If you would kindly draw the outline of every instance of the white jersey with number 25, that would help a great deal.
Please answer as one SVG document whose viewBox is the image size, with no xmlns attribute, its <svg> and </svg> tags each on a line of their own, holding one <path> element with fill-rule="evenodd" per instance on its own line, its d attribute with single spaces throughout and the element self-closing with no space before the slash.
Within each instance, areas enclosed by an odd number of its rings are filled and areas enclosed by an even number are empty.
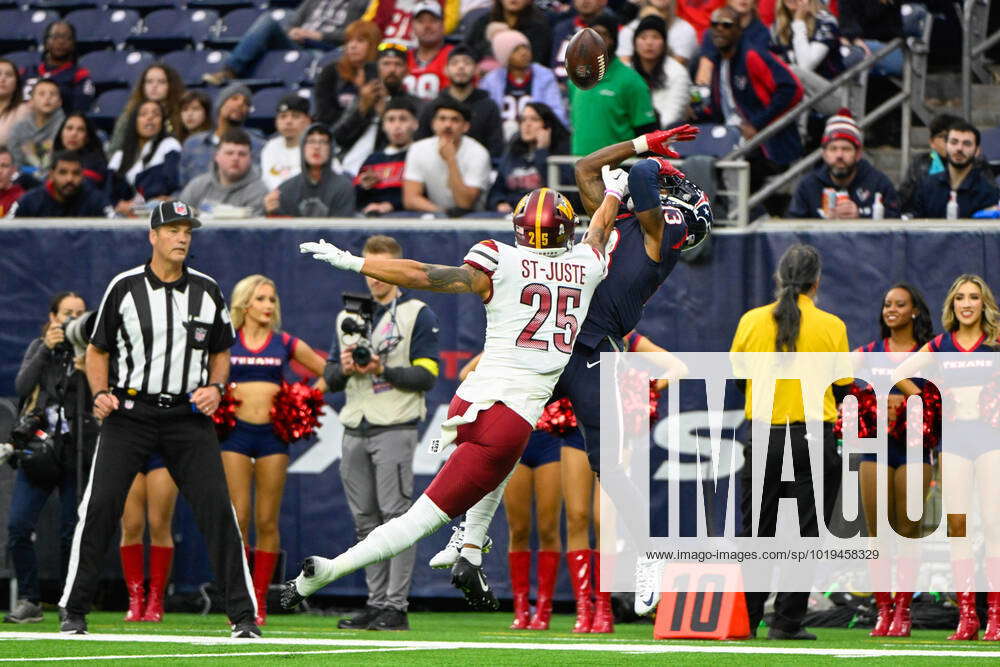
<svg viewBox="0 0 1000 667">
<path fill-rule="evenodd" d="M 492 293 L 485 303 L 487 321 L 484 351 L 476 369 L 457 389 L 458 397 L 475 404 L 502 402 L 534 426 L 550 398 L 557 380 L 570 359 L 578 332 L 587 314 L 592 297 L 597 287 L 607 274 L 607 264 L 604 255 L 587 244 L 576 245 L 572 250 L 557 257 L 550 257 L 488 239 L 473 246 L 464 258 L 464 262 L 486 273 L 492 279 Z"/>
</svg>

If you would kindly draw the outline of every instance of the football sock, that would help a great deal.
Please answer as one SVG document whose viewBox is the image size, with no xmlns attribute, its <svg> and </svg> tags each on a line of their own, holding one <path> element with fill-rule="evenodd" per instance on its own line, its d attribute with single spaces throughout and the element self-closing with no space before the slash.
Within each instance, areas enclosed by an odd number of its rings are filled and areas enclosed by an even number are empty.
<svg viewBox="0 0 1000 667">
<path fill-rule="evenodd" d="M 461 555 L 474 565 L 478 566 L 482 563 L 481 548 L 485 541 L 488 528 L 502 500 L 505 489 L 514 471 L 513 468 L 500 484 L 491 492 L 467 511 L 465 517 L 465 528 L 464 543 L 478 547 L 477 549 L 468 548 L 463 546 Z"/>
</svg>

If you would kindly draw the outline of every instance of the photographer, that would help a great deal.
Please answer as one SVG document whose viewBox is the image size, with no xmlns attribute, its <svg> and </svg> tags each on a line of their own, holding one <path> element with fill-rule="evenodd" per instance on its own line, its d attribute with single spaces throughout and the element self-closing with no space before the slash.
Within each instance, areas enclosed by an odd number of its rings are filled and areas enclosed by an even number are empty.
<svg viewBox="0 0 1000 667">
<path fill-rule="evenodd" d="M 3 622 L 30 623 L 43 621 L 38 578 L 38 561 L 33 538 L 40 513 L 52 491 L 58 488 L 60 497 L 60 531 L 61 543 L 60 580 L 65 580 L 76 519 L 78 476 L 77 454 L 87 463 L 96 435 L 96 424 L 88 411 L 92 401 L 82 375 L 82 355 L 67 338 L 65 325 L 84 314 L 85 306 L 82 298 L 71 292 L 60 292 L 52 299 L 48 319 L 42 330 L 42 336 L 29 345 L 16 378 L 15 389 L 21 400 L 21 416 L 11 436 L 15 450 L 10 462 L 18 468 L 11 501 L 8 528 L 8 543 L 18 583 L 18 602 Z M 78 435 L 82 435 L 85 451 L 77 452 Z M 72 333 L 80 337 L 87 328 L 78 325 Z M 40 438 L 35 433 L 40 429 L 50 437 Z M 85 325 L 87 317 L 75 321 Z M 78 432 L 83 416 L 82 434 Z"/>
<path fill-rule="evenodd" d="M 413 502 L 413 454 L 418 441 L 417 424 L 427 416 L 424 394 L 432 388 L 438 375 L 438 324 L 436 316 L 423 302 L 403 294 L 399 288 L 369 277 L 365 278 L 372 298 L 345 295 L 345 309 L 336 316 L 336 332 L 324 373 L 331 392 L 345 391 L 346 403 L 339 416 L 345 428 L 340 472 L 359 542 L 378 526 L 406 512 Z M 364 610 L 337 623 L 341 629 L 409 630 L 406 608 L 415 554 L 413 547 L 390 560 L 365 568 L 369 597 Z M 392 237 L 378 235 L 368 238 L 362 251 L 365 257 L 402 257 L 401 247 Z"/>
</svg>

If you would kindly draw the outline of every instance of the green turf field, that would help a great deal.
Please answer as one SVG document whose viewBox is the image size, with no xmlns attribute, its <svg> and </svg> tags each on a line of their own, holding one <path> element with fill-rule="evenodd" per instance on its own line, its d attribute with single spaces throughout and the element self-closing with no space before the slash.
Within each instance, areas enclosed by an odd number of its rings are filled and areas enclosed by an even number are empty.
<svg viewBox="0 0 1000 667">
<path fill-rule="evenodd" d="M 83 637 L 57 637 L 57 615 L 47 611 L 45 622 L 29 625 L 0 625 L 0 665 L 27 662 L 58 662 L 87 665 L 156 663 L 257 665 L 292 660 L 298 665 L 490 665 L 586 665 L 707 664 L 714 665 L 843 663 L 844 658 L 862 658 L 888 664 L 899 661 L 981 663 L 1000 664 L 1000 644 L 981 642 L 946 642 L 947 631 L 917 631 L 910 639 L 878 640 L 867 637 L 867 630 L 817 629 L 818 642 L 780 642 L 760 640 L 724 642 L 654 641 L 650 624 L 619 625 L 613 635 L 572 635 L 570 615 L 556 615 L 551 632 L 508 631 L 509 613 L 411 613 L 411 632 L 387 633 L 336 630 L 336 618 L 305 614 L 272 616 L 265 627 L 263 640 L 231 640 L 222 615 L 168 614 L 163 624 L 123 623 L 121 612 L 91 614 L 88 619 L 90 635 Z"/>
</svg>

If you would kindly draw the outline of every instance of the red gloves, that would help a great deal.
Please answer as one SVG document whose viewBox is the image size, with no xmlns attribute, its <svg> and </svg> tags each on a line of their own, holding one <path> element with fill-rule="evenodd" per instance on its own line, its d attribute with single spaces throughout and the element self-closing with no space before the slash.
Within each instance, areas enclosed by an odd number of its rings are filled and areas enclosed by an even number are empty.
<svg viewBox="0 0 1000 667">
<path fill-rule="evenodd" d="M 659 156 L 652 156 L 646 159 L 654 161 L 659 165 L 659 176 L 671 176 L 680 179 L 686 178 L 685 174 L 671 164 L 669 160 Z"/>
<path fill-rule="evenodd" d="M 670 148 L 670 144 L 680 141 L 692 141 L 697 135 L 700 129 L 689 124 L 685 124 L 668 130 L 659 130 L 645 134 L 633 140 L 633 146 L 637 155 L 648 152 L 652 152 L 672 158 L 677 159 L 681 157 L 677 152 Z"/>
</svg>

